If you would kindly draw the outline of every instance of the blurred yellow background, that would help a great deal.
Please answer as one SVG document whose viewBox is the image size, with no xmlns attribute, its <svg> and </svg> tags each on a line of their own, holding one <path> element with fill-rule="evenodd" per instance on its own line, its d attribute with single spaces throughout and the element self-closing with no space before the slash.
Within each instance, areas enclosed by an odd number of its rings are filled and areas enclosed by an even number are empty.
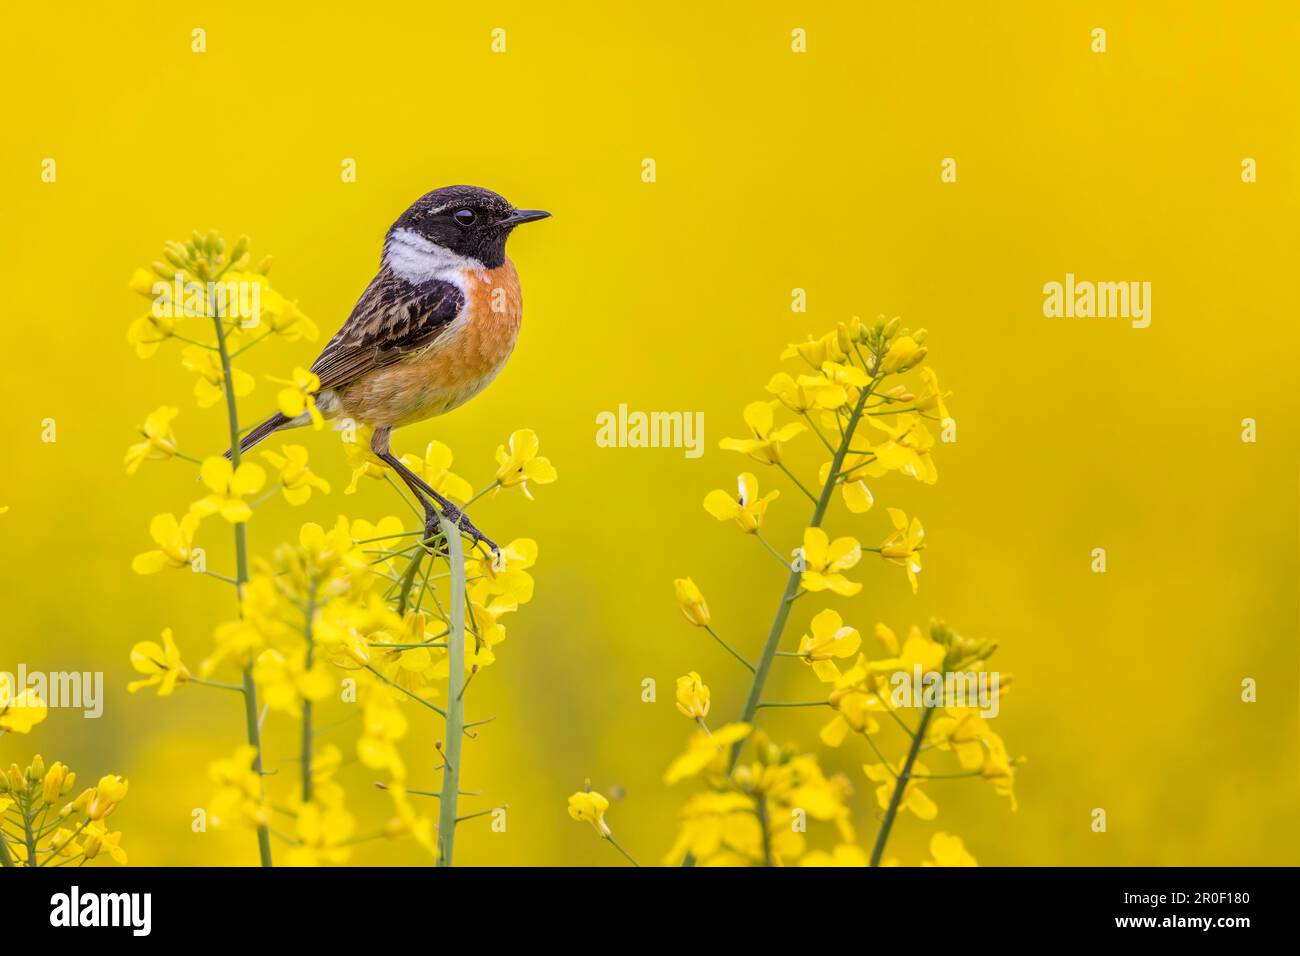
<svg viewBox="0 0 1300 956">
<path fill-rule="evenodd" d="M 864 560 L 861 597 L 832 603 L 863 631 L 942 617 L 963 633 L 1000 642 L 997 665 L 1017 680 L 996 725 L 1012 753 L 1029 757 L 1017 780 L 1020 812 L 970 780 L 930 788 L 941 812 L 933 825 L 901 820 L 889 854 L 914 864 L 935 827 L 959 834 L 982 864 L 1277 864 L 1297 862 L 1297 334 L 1295 300 L 1300 18 L 1291 4 L 1066 3 L 760 4 L 724 9 L 669 3 L 579 13 L 541 4 L 349 4 L 11 3 L 0 36 L 0 77 L 9 91 L 0 161 L 5 322 L 0 574 L 6 589 L 0 669 L 104 670 L 108 700 L 101 720 L 57 710 L 30 735 L 0 739 L 0 764 L 41 752 L 92 779 L 113 769 L 130 777 L 132 792 L 113 817 L 134 864 L 254 864 L 257 847 L 248 832 L 191 834 L 190 811 L 208 799 L 207 764 L 242 741 L 242 713 L 234 696 L 191 686 L 169 700 L 125 693 L 130 645 L 170 625 L 190 662 L 209 651 L 211 625 L 232 615 L 230 589 L 199 577 L 131 574 L 154 512 L 183 509 L 198 494 L 190 468 L 167 462 L 126 477 L 121 454 L 149 409 L 175 403 L 182 449 L 205 455 L 225 448 L 220 410 L 197 410 L 175 348 L 139 361 L 124 332 L 146 307 L 124 287 L 131 270 L 195 228 L 252 235 L 254 255 L 275 254 L 274 283 L 332 335 L 375 270 L 384 230 L 415 197 L 441 184 L 476 183 L 556 215 L 511 240 L 527 303 L 520 346 L 500 379 L 468 407 L 398 433 L 397 450 L 418 452 L 435 436 L 455 449 L 457 471 L 480 487 L 494 473 L 493 451 L 515 427 L 534 427 L 561 477 L 529 503 L 515 493 L 477 506 L 474 519 L 500 541 L 526 535 L 540 542 L 536 600 L 514 617 L 498 664 L 471 685 L 470 717 L 498 716 L 465 751 L 466 811 L 508 802 L 507 833 L 468 823 L 458 832 L 458 863 L 618 864 L 617 854 L 566 818 L 565 797 L 584 783 L 626 792 L 607 815 L 621 842 L 646 863 L 667 851 L 689 783 L 667 789 L 659 778 L 690 730 L 671 704 L 673 678 L 696 668 L 712 687 L 718 722 L 739 711 L 747 676 L 676 610 L 670 581 L 690 573 L 707 594 L 719 631 L 756 657 L 785 578 L 758 546 L 702 511 L 704 494 L 732 483 L 743 459 L 716 449 L 776 369 L 781 347 L 857 314 L 923 326 L 960 433 L 936 449 L 940 480 L 932 489 L 893 475 L 874 484 L 878 509 L 862 517 L 834 507 L 827 528 L 878 542 L 891 504 L 923 517 L 929 546 L 916 598 L 898 569 Z M 353 498 L 335 435 L 297 432 L 335 492 L 300 509 L 268 505 L 249 527 L 255 552 L 293 534 L 301 521 L 398 513 L 389 489 L 368 481 Z M 1116 320 L 1044 318 L 1041 287 L 1070 271 L 1081 279 L 1151 281 L 1153 322 L 1143 331 Z M 596 447 L 595 415 L 623 403 L 636 410 L 703 410 L 707 453 Z M 246 420 L 272 409 L 277 377 L 311 361 L 323 341 L 255 349 Z M 809 507 L 770 469 L 759 480 L 786 489 L 769 514 L 771 539 L 794 547 Z M 860 741 L 824 756 L 854 780 L 861 841 L 875 833 Z M 814 747 L 824 712 L 766 712 L 761 722 L 776 738 Z M 436 786 L 431 746 L 441 727 L 413 713 L 412 785 Z M 345 771 L 364 832 L 389 812 L 356 764 Z M 817 687 L 803 666 L 778 663 L 770 698 L 802 699 Z M 273 769 L 296 752 L 289 723 L 271 715 L 266 758 Z M 410 845 L 364 844 L 354 862 L 428 862 Z M 806 475 L 820 460 L 808 435 L 794 458 Z M 787 632 L 793 642 L 819 605 L 803 601 Z M 214 526 L 207 544 L 220 567 L 226 534 Z M 1108 573 L 1090 573 L 1092 548 L 1107 548 Z M 807 289 L 808 313 L 791 313 L 791 289 Z M 1258 420 L 1258 443 L 1240 441 L 1242 418 Z M 645 677 L 659 682 L 659 703 L 640 702 Z M 940 183 L 942 158 L 957 160 L 957 183 Z M 1242 158 L 1258 161 L 1258 183 L 1241 182 Z M 1239 701 L 1245 677 L 1258 681 L 1258 703 Z M 191 53 L 192 28 L 207 30 L 207 53 Z M 1108 833 L 1089 829 L 1095 807 L 1107 809 Z M 807 53 L 790 51 L 793 28 L 807 30 Z M 58 442 L 40 442 L 44 418 L 56 419 Z M 1107 30 L 1107 52 L 1090 51 L 1094 27 Z M 44 158 L 57 160 L 57 183 L 40 181 Z M 341 183 L 340 164 L 356 159 L 357 183 Z M 506 29 L 506 53 L 489 49 L 496 27 Z M 657 161 L 657 182 L 640 179 L 645 157 Z"/>
</svg>

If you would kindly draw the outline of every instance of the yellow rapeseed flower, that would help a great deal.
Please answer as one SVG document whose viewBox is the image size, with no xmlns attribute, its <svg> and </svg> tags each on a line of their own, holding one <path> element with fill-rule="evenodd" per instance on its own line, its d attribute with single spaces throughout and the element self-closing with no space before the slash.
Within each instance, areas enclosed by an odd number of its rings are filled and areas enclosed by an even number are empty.
<svg viewBox="0 0 1300 956">
<path fill-rule="evenodd" d="M 406 772 L 397 744 L 406 734 L 408 727 L 408 719 L 386 688 L 378 687 L 367 698 L 362 711 L 363 726 L 362 733 L 357 742 L 357 754 L 363 764 L 372 769 L 385 769 L 397 780 L 405 780 Z"/>
<path fill-rule="evenodd" d="M 20 692 L 16 692 L 16 683 L 8 673 L 0 673 L 0 731 L 19 733 L 29 733 L 34 726 L 44 721 L 48 715 L 48 708 L 41 696 L 31 689 L 24 689 Z"/>
<path fill-rule="evenodd" d="M 837 329 L 815 339 L 810 336 L 805 342 L 790 344 L 781 354 L 782 360 L 798 356 L 815 368 L 820 369 L 826 361 L 839 362 L 848 356 L 844 348 Z"/>
<path fill-rule="evenodd" d="M 194 396 L 200 408 L 208 408 L 224 398 L 225 377 L 219 354 L 209 349 L 192 344 L 181 351 L 182 364 L 185 368 L 199 375 L 194 387 Z M 255 389 L 255 378 L 240 369 L 232 369 L 231 382 L 235 396 L 242 397 L 248 395 Z"/>
<path fill-rule="evenodd" d="M 158 696 L 168 696 L 173 693 L 177 686 L 186 682 L 191 674 L 182 661 L 180 653 L 174 641 L 171 628 L 166 628 L 161 633 L 162 645 L 152 641 L 145 641 L 135 644 L 130 653 L 131 664 L 137 672 L 148 675 L 145 679 L 133 681 L 128 684 L 128 692 L 133 693 L 145 687 L 158 686 Z"/>
<path fill-rule="evenodd" d="M 312 802 L 300 807 L 297 814 L 296 827 L 297 841 L 286 854 L 286 864 L 295 867 L 309 867 L 330 864 L 335 865 L 344 863 L 350 855 L 350 849 L 346 844 L 353 834 L 355 823 L 353 815 L 338 805 L 324 806 L 318 802 Z"/>
<path fill-rule="evenodd" d="M 946 653 L 944 646 L 931 638 L 918 627 L 912 626 L 900 649 L 892 631 L 883 624 L 877 624 L 876 635 L 882 642 L 897 648 L 895 657 L 870 662 L 872 670 L 878 674 L 890 674 L 901 671 L 911 674 L 919 666 L 923 674 L 934 672 L 942 668 Z"/>
<path fill-rule="evenodd" d="M 937 814 L 937 806 L 919 787 L 917 775 L 924 777 L 928 771 L 919 761 L 914 764 L 898 808 L 909 810 L 922 820 L 933 820 Z M 887 809 L 898 783 L 893 771 L 882 763 L 864 765 L 863 769 L 867 777 L 878 784 L 876 791 L 877 802 L 881 809 Z"/>
<path fill-rule="evenodd" d="M 818 678 L 825 682 L 835 681 L 840 677 L 840 673 L 832 658 L 848 658 L 857 653 L 861 643 L 859 632 L 854 628 L 844 625 L 840 615 L 832 609 L 824 609 L 811 620 L 811 634 L 804 634 L 800 640 L 798 652 L 811 667 Z"/>
<path fill-rule="evenodd" d="M 538 545 L 533 539 L 521 538 L 509 542 L 495 555 L 486 557 L 475 551 L 466 556 L 465 568 L 470 599 L 482 605 L 496 604 L 498 614 L 532 601 L 534 590 L 534 580 L 526 571 L 537 563 Z"/>
<path fill-rule="evenodd" d="M 941 421 L 950 418 L 944 400 L 950 394 L 941 390 L 938 381 L 937 374 L 928 366 L 921 369 L 919 374 L 923 383 L 923 388 L 914 398 L 913 405 L 915 409 L 928 417 L 936 417 Z"/>
<path fill-rule="evenodd" d="M 692 671 L 678 678 L 676 684 L 676 709 L 688 718 L 694 720 L 701 720 L 707 716 L 710 708 L 710 690 L 697 672 Z"/>
<path fill-rule="evenodd" d="M 192 511 L 201 516 L 218 513 L 230 523 L 247 522 L 252 515 L 252 509 L 245 499 L 259 492 L 265 483 L 265 471 L 253 462 L 242 462 L 236 470 L 225 457 L 215 456 L 204 460 L 200 470 L 201 478 L 212 494 L 192 504 Z"/>
<path fill-rule="evenodd" d="M 730 745 L 745 738 L 751 731 L 751 725 L 742 723 L 727 724 L 711 733 L 701 730 L 693 734 L 689 740 L 686 752 L 675 758 L 666 771 L 664 777 L 664 782 L 669 785 L 698 774 L 711 766 L 722 764 Z"/>
<path fill-rule="evenodd" d="M 753 436 L 745 439 L 723 438 L 719 444 L 720 449 L 737 451 L 765 464 L 780 464 L 782 445 L 806 431 L 806 426 L 799 422 L 791 422 L 779 427 L 774 425 L 774 407 L 780 404 L 779 400 L 753 402 L 745 407 L 743 417 Z"/>
<path fill-rule="evenodd" d="M 159 547 L 155 550 L 142 553 L 133 558 L 132 567 L 136 573 L 144 575 L 156 573 L 166 567 L 179 568 L 189 567 L 194 557 L 193 539 L 201 520 L 199 514 L 192 511 L 183 516 L 179 522 L 172 513 L 157 514 L 150 522 L 150 535 Z"/>
<path fill-rule="evenodd" d="M 818 850 L 807 853 L 798 863 L 803 867 L 867 867 L 869 863 L 868 856 L 863 849 L 854 844 L 837 844 L 830 853 Z"/>
<path fill-rule="evenodd" d="M 268 332 L 276 334 L 287 342 L 302 340 L 315 341 L 320 333 L 315 323 L 298 309 L 296 301 L 291 302 L 271 287 L 268 277 L 262 273 L 246 270 L 238 270 L 231 268 L 222 275 L 222 283 L 239 283 L 250 288 L 248 293 L 241 294 L 241 298 L 245 295 L 251 299 L 251 286 L 257 286 L 258 306 L 257 320 L 265 326 Z"/>
<path fill-rule="evenodd" d="M 302 714 L 302 701 L 318 702 L 329 696 L 336 686 L 335 680 L 325 666 L 316 661 L 309 667 L 306 661 L 306 647 L 298 647 L 287 653 L 271 648 L 262 651 L 256 659 L 252 673 L 262 701 L 268 708 L 296 717 Z"/>
<path fill-rule="evenodd" d="M 101 777 L 93 791 L 85 811 L 91 820 L 100 821 L 111 812 L 126 795 L 128 790 L 128 782 L 126 778 L 120 775 L 106 775 Z"/>
<path fill-rule="evenodd" d="M 388 473 L 387 465 L 376 456 L 371 449 L 371 440 L 374 430 L 368 426 L 363 426 L 357 430 L 354 440 L 350 440 L 346 433 L 343 437 L 344 453 L 352 472 L 350 481 L 343 493 L 349 495 L 354 494 L 362 477 L 383 480 Z"/>
<path fill-rule="evenodd" d="M 308 466 L 309 453 L 306 447 L 299 445 L 283 445 L 280 453 L 269 450 L 263 450 L 262 455 L 278 473 L 284 497 L 290 505 L 302 505 L 310 499 L 313 489 L 319 490 L 327 495 L 331 489 L 329 483 L 314 473 Z"/>
<path fill-rule="evenodd" d="M 837 713 L 818 733 L 823 743 L 830 747 L 839 747 L 850 730 L 865 734 L 875 734 L 880 728 L 873 714 L 883 711 L 885 707 L 879 680 L 870 663 L 860 654 L 854 665 L 837 679 L 834 688 L 828 697 L 828 704 Z"/>
<path fill-rule="evenodd" d="M 269 819 L 269 814 L 261 795 L 261 777 L 252 767 L 257 757 L 257 748 L 247 744 L 237 747 L 231 757 L 214 760 L 209 765 L 209 778 L 217 787 L 208 805 L 213 826 L 221 826 L 232 820 L 239 820 L 250 826 L 265 825 Z"/>
<path fill-rule="evenodd" d="M 127 329 L 127 340 L 135 349 L 137 356 L 141 358 L 148 358 L 155 354 L 161 345 L 175 334 L 175 320 L 167 316 L 156 316 L 150 313 L 133 321 Z"/>
<path fill-rule="evenodd" d="M 849 399 L 843 387 L 821 374 L 804 374 L 796 378 L 784 372 L 773 375 L 765 389 L 777 397 L 784 406 L 797 413 L 803 414 L 811 410 L 832 410 L 842 407 Z"/>
<path fill-rule="evenodd" d="M 277 393 L 277 402 L 280 412 L 288 418 L 294 419 L 304 413 L 308 415 L 314 429 L 318 430 L 324 425 L 323 417 L 316 404 L 314 395 L 321 389 L 319 377 L 307 369 L 295 367 L 290 380 L 272 378 L 271 380 L 288 386 Z"/>
<path fill-rule="evenodd" d="M 914 594 L 918 588 L 917 574 L 921 571 L 922 566 L 919 552 L 924 538 L 924 530 L 919 518 L 913 517 L 909 523 L 907 515 L 901 509 L 889 508 L 888 513 L 895 530 L 881 544 L 880 555 L 884 559 L 905 568 Z"/>
<path fill-rule="evenodd" d="M 512 433 L 508 441 L 508 446 L 498 446 L 495 457 L 499 467 L 495 476 L 500 488 L 520 487 L 527 498 L 533 500 L 528 483 L 547 484 L 556 481 L 557 473 L 548 458 L 538 456 L 539 438 L 532 429 L 522 429 Z"/>
<path fill-rule="evenodd" d="M 144 440 L 127 448 L 124 463 L 128 474 L 134 474 L 146 460 L 166 460 L 171 458 L 177 453 L 177 441 L 171 429 L 171 423 L 178 413 L 178 409 L 170 406 L 163 406 L 156 409 L 146 417 L 140 430 Z"/>
<path fill-rule="evenodd" d="M 864 478 L 875 475 L 873 468 L 876 459 L 871 454 L 855 452 L 846 455 L 841 463 L 839 483 L 843 500 L 850 513 L 860 514 L 868 511 L 874 506 L 874 497 Z M 832 463 L 828 461 L 822 465 L 819 474 L 819 481 L 824 484 L 829 478 Z"/>
<path fill-rule="evenodd" d="M 468 482 L 450 471 L 453 458 L 453 453 L 447 445 L 436 440 L 429 443 L 423 456 L 408 454 L 401 456 L 401 462 L 426 482 L 436 491 L 452 501 L 462 505 L 473 496 L 473 488 Z"/>
<path fill-rule="evenodd" d="M 899 337 L 892 342 L 881 362 L 881 371 L 887 374 L 891 374 L 905 371 L 921 363 L 928 352 L 926 348 L 918 343 L 910 334 Z"/>
<path fill-rule="evenodd" d="M 931 453 L 934 443 L 933 437 L 915 414 L 897 416 L 892 424 L 881 417 L 871 418 L 872 426 L 888 435 L 887 440 L 871 448 L 872 460 L 862 469 L 867 475 L 877 477 L 891 471 L 897 471 L 928 484 L 933 484 L 937 479 L 937 468 Z"/>
<path fill-rule="evenodd" d="M 802 587 L 811 592 L 829 590 L 842 596 L 853 596 L 861 590 L 862 584 L 848 580 L 840 573 L 857 565 L 861 557 L 861 547 L 857 540 L 848 536 L 837 538 L 832 542 L 821 528 L 806 528 L 804 535 L 802 553 L 804 564 L 801 580 Z"/>
<path fill-rule="evenodd" d="M 568 813 L 576 821 L 590 823 L 602 838 L 607 838 L 613 833 L 603 817 L 609 806 L 609 800 L 597 791 L 579 791 L 568 797 Z"/>
<path fill-rule="evenodd" d="M 765 496 L 759 497 L 758 481 L 752 473 L 741 473 L 738 479 L 738 493 L 734 495 L 718 488 L 709 493 L 704 500 L 704 509 L 720 521 L 731 519 L 746 533 L 756 533 L 762 523 L 769 503 L 779 497 L 779 491 L 773 490 Z"/>
<path fill-rule="evenodd" d="M 91 822 L 86 827 L 83 838 L 82 849 L 87 861 L 93 859 L 103 852 L 107 853 L 114 862 L 120 865 L 125 865 L 128 861 L 127 854 L 120 847 L 121 832 L 109 832 L 106 826 L 98 822 Z"/>
<path fill-rule="evenodd" d="M 933 861 L 923 861 L 922 867 L 977 867 L 978 863 L 972 855 L 965 849 L 963 841 L 959 837 L 940 831 L 932 835 L 929 845 Z"/>
</svg>

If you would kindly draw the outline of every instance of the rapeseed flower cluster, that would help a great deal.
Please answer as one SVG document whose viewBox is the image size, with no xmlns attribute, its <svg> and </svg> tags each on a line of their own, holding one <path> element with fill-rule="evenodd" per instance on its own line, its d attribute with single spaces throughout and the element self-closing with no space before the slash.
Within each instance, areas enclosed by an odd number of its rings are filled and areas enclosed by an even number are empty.
<svg viewBox="0 0 1300 956">
<path fill-rule="evenodd" d="M 121 832 L 110 829 L 107 818 L 127 795 L 128 781 L 120 775 L 104 775 L 94 787 L 84 788 L 73 798 L 77 776 L 65 765 L 57 761 L 47 767 L 41 756 L 36 755 L 25 769 L 12 764 L 6 773 L 0 773 L 0 862 L 5 867 L 37 867 L 80 866 L 97 859 L 109 859 L 118 864 L 127 863 L 127 855 L 120 845 Z"/>
<path fill-rule="evenodd" d="M 459 533 L 446 522 L 427 539 L 423 521 L 343 516 L 302 523 L 295 539 L 254 554 L 247 531 L 259 508 L 275 499 L 300 508 L 331 494 L 331 484 L 313 471 L 306 446 L 290 443 L 260 451 L 258 462 L 239 454 L 239 399 L 253 392 L 257 381 L 233 363 L 248 349 L 273 337 L 287 343 L 317 338 L 316 325 L 269 283 L 267 261 L 253 268 L 243 238 L 228 251 L 219 235 L 195 236 L 187 243 L 168 243 L 163 261 L 136 273 L 129 285 L 155 302 L 148 315 L 132 324 L 127 337 L 141 357 L 152 358 L 167 341 L 180 341 L 182 365 L 197 375 L 193 398 L 199 407 L 225 409 L 230 454 L 197 457 L 184 452 L 172 423 L 181 415 L 174 403 L 148 413 L 124 460 L 129 474 L 151 461 L 180 460 L 197 469 L 201 489 L 186 510 L 155 515 L 148 528 L 153 547 L 136 555 L 132 568 L 143 576 L 188 570 L 234 588 L 232 617 L 212 624 L 210 645 L 196 657 L 187 656 L 171 627 L 131 648 L 132 692 L 151 689 L 164 698 L 197 686 L 232 692 L 243 699 L 247 738 L 207 768 L 213 794 L 204 809 L 210 825 L 246 827 L 256 834 L 263 866 L 345 864 L 357 845 L 375 839 L 411 839 L 442 865 L 451 865 L 456 824 L 491 812 L 460 814 L 462 742 L 489 720 L 466 720 L 466 685 L 497 660 L 510 615 L 533 598 L 537 542 L 519 537 L 490 555 L 484 548 L 466 553 Z M 403 462 L 460 505 L 469 506 L 487 494 L 556 480 L 534 432 L 521 428 L 496 449 L 496 475 L 476 495 L 468 481 L 451 472 L 452 451 L 438 441 Z M 392 816 L 374 828 L 361 827 L 349 809 L 343 769 L 359 764 L 392 799 Z M 418 721 L 432 719 L 445 725 L 436 736 L 438 788 L 420 789 L 403 750 Z M 306 415 L 318 429 L 324 421 L 313 397 L 320 381 L 308 370 L 297 368 L 276 382 L 275 404 L 286 416 Z M 291 772 L 267 766 L 262 740 L 262 714 L 296 723 L 301 747 Z M 369 434 L 363 429 L 342 448 L 353 471 L 350 493 L 362 477 L 386 479 L 386 468 L 369 451 Z M 234 540 L 234 568 L 210 569 L 202 542 L 216 524 Z M 319 719 L 326 708 L 346 715 L 323 726 Z M 423 810 L 425 796 L 437 798 L 432 814 Z M 333 728 L 351 728 L 351 741 Z"/>
<path fill-rule="evenodd" d="M 755 660 L 717 633 L 715 613 L 691 576 L 674 581 L 676 601 L 688 623 L 704 630 L 747 670 L 751 684 L 735 720 L 709 725 L 711 690 L 694 669 L 678 679 L 676 708 L 697 727 L 664 774 L 666 785 L 694 779 L 703 785 L 681 807 L 678 836 L 662 860 L 669 865 L 853 866 L 898 864 L 884 855 L 890 834 L 901 812 L 929 822 L 939 813 L 931 781 L 980 777 L 1014 806 L 1015 767 L 986 710 L 931 695 L 900 696 L 896 689 L 908 679 L 961 673 L 973 680 L 986 674 L 993 645 L 964 638 L 942 624 L 912 629 L 901 645 L 889 628 L 879 624 L 872 632 L 881 653 L 867 653 L 848 600 L 862 593 L 875 561 L 900 570 L 910 593 L 917 594 L 927 541 L 922 520 L 895 507 L 876 508 L 876 491 L 885 478 L 900 477 L 931 486 L 937 481 L 936 434 L 953 441 L 955 430 L 937 374 L 927 364 L 926 331 L 909 331 L 896 319 L 868 324 L 856 318 L 821 335 L 789 346 L 780 356 L 793 366 L 770 377 L 767 397 L 744 406 L 744 433 L 721 440 L 720 448 L 748 459 L 733 488 L 711 490 L 702 501 L 707 514 L 755 540 L 788 574 L 766 641 Z M 815 753 L 773 742 L 757 725 L 765 708 L 827 709 L 818 738 L 826 748 L 840 747 L 853 733 L 867 748 L 857 787 L 874 791 L 876 833 L 869 846 L 860 843 L 854 820 L 854 780 L 825 770 Z M 812 505 L 798 539 L 785 549 L 767 539 L 770 516 L 788 507 L 789 490 L 767 488 L 762 465 Z M 802 701 L 767 700 L 763 694 L 772 670 L 787 660 L 803 666 L 812 689 Z M 976 863 L 959 837 L 937 830 L 924 865 L 969 866 Z M 609 840 L 605 796 L 585 791 L 570 798 L 570 815 L 590 822 Z M 795 644 L 787 641 L 787 629 L 796 604 L 816 603 Z M 841 533 L 824 527 L 837 502 L 848 515 Z M 923 751 L 928 762 L 952 761 L 954 770 L 932 770 L 918 758 Z M 886 736 L 901 732 L 903 743 L 895 757 Z"/>
</svg>

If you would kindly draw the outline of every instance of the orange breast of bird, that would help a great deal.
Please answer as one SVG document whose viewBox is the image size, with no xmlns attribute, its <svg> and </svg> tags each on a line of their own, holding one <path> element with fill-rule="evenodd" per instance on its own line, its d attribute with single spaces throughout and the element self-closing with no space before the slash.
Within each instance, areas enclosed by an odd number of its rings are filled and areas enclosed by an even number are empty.
<svg viewBox="0 0 1300 956">
<path fill-rule="evenodd" d="M 514 348 L 522 318 L 522 301 L 518 275 L 508 257 L 501 267 L 487 270 L 462 270 L 462 280 L 467 304 L 458 317 L 433 343 L 394 364 L 374 371 L 344 388 L 340 395 L 343 414 L 374 427 L 406 425 L 449 412 L 481 392 L 498 374 Z"/>
</svg>

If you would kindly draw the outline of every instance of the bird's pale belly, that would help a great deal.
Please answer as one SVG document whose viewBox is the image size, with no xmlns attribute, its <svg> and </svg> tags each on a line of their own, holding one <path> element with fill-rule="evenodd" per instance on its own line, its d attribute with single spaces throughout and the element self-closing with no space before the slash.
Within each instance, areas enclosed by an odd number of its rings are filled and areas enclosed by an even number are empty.
<svg viewBox="0 0 1300 956">
<path fill-rule="evenodd" d="M 448 412 L 477 395 L 495 378 L 512 352 L 520 327 L 522 307 L 518 277 L 509 259 L 498 269 L 463 273 L 468 303 L 460 316 L 428 347 L 398 362 L 372 372 L 338 389 L 335 413 L 375 427 L 407 425 Z"/>
</svg>

